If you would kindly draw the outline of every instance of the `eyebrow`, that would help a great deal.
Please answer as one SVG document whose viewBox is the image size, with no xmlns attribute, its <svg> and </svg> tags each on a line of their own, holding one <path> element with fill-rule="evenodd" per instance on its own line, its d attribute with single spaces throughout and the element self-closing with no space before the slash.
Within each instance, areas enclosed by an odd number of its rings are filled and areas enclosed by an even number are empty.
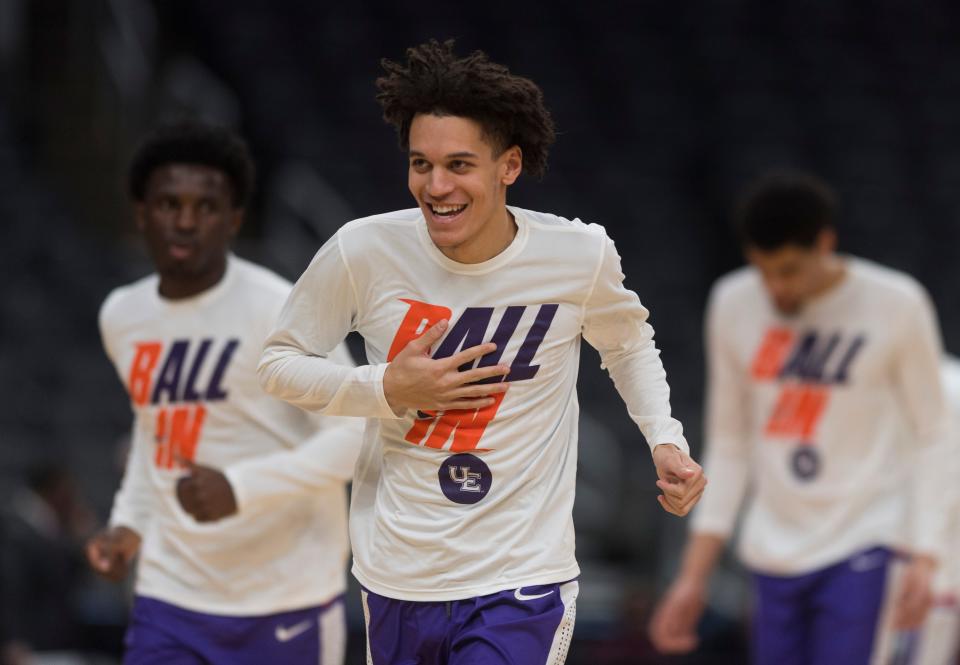
<svg viewBox="0 0 960 665">
<path fill-rule="evenodd" d="M 471 158 L 476 159 L 479 157 L 477 154 L 467 151 L 462 151 L 460 152 L 452 153 L 445 156 L 447 159 L 458 158 Z M 412 156 L 425 157 L 425 154 L 419 151 L 415 150 L 411 150 L 408 155 Z"/>
</svg>

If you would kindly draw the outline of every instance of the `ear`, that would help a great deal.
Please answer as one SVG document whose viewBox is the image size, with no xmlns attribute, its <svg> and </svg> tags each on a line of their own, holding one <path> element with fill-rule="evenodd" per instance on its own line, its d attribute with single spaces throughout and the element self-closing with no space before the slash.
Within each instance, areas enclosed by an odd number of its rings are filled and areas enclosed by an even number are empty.
<svg viewBox="0 0 960 665">
<path fill-rule="evenodd" d="M 135 202 L 133 208 L 135 224 L 139 232 L 144 233 L 146 226 L 146 204 L 143 202 Z"/>
<path fill-rule="evenodd" d="M 239 207 L 241 208 L 232 208 L 230 215 L 231 216 L 230 223 L 230 231 L 231 237 L 236 236 L 243 224 L 245 217 L 245 208 Z"/>
<path fill-rule="evenodd" d="M 827 227 L 821 230 L 818 235 L 816 241 L 816 247 L 819 253 L 824 255 L 831 254 L 837 250 L 837 235 L 835 229 Z"/>
<path fill-rule="evenodd" d="M 519 146 L 514 145 L 508 148 L 500 157 L 502 166 L 501 177 L 501 183 L 508 186 L 513 184 L 521 174 L 522 170 L 522 152 Z"/>
</svg>

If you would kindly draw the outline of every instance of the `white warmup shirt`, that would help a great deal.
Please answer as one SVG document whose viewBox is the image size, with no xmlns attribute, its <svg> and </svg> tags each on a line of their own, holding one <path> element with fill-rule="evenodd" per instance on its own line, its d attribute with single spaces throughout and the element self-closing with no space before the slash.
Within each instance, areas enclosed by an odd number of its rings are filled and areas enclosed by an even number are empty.
<svg viewBox="0 0 960 665">
<path fill-rule="evenodd" d="M 751 569 L 772 574 L 793 575 L 809 572 L 847 558 L 863 548 L 878 545 L 900 545 L 941 558 L 945 535 L 944 468 L 948 446 L 949 420 L 939 374 L 942 351 L 934 309 L 922 288 L 906 275 L 858 258 L 845 257 L 848 272 L 839 284 L 806 305 L 796 317 L 780 316 L 765 292 L 759 273 L 748 266 L 721 279 L 713 290 L 706 315 L 708 378 L 705 469 L 711 485 L 693 515 L 692 530 L 730 536 L 743 497 L 751 485 L 739 546 L 740 557 Z"/>
<path fill-rule="evenodd" d="M 510 207 L 519 228 L 512 243 L 496 257 L 480 264 L 462 264 L 446 258 L 432 242 L 420 210 L 412 209 L 357 220 L 344 226 L 319 252 L 296 285 L 266 346 L 260 368 L 261 382 L 268 391 L 301 406 L 326 413 L 370 416 L 354 480 L 350 520 L 356 578 L 369 590 L 391 598 L 422 601 L 463 599 L 518 587 L 564 581 L 578 576 L 572 518 L 576 470 L 578 406 L 576 390 L 581 335 L 598 350 L 632 416 L 651 446 L 670 442 L 687 451 L 680 424 L 670 417 L 669 391 L 647 316 L 635 293 L 623 288 L 619 256 L 602 227 Z M 479 365 L 511 364 L 510 389 L 494 406 L 481 410 L 394 414 L 384 398 L 382 380 L 387 361 L 427 327 L 445 317 L 451 324 L 431 353 L 435 359 L 492 340 L 499 348 Z M 353 329 L 364 337 L 370 365 L 353 369 L 337 367 L 319 358 Z"/>
<path fill-rule="evenodd" d="M 130 527 L 143 537 L 135 592 L 199 612 L 236 616 L 259 615 L 321 604 L 344 591 L 347 544 L 345 483 L 349 480 L 361 444 L 362 420 L 321 418 L 262 393 L 255 374 L 263 344 L 290 290 L 289 283 L 265 269 L 231 255 L 224 278 L 211 289 L 188 299 L 168 300 L 159 296 L 156 274 L 114 291 L 101 307 L 100 324 L 105 347 L 129 393 L 135 418 L 132 445 L 121 489 L 116 495 L 109 524 Z M 200 524 L 180 508 L 175 496 L 175 481 L 184 474 L 179 458 L 225 470 L 236 494 L 240 513 L 215 523 Z M 352 367 L 347 351 L 340 347 L 331 357 Z"/>
</svg>

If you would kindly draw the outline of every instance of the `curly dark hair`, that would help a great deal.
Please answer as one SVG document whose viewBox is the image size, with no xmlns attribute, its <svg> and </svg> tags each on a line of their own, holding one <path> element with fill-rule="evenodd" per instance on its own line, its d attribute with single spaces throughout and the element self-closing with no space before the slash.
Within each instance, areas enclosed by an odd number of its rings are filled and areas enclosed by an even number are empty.
<svg viewBox="0 0 960 665">
<path fill-rule="evenodd" d="M 134 200 L 142 202 L 145 198 L 147 182 L 156 169 L 172 163 L 194 164 L 208 166 L 222 171 L 230 181 L 231 201 L 234 207 L 240 208 L 246 206 L 252 193 L 255 177 L 255 168 L 246 142 L 236 134 L 228 129 L 194 120 L 184 120 L 158 127 L 145 137 L 135 152 L 128 171 L 128 185 L 130 194 Z"/>
<path fill-rule="evenodd" d="M 736 210 L 734 222 L 743 245 L 766 251 L 776 250 L 789 245 L 810 248 L 814 246 L 821 231 L 835 226 L 837 199 L 832 189 L 821 179 L 809 173 L 793 170 L 776 170 L 763 175 L 748 185 L 741 197 Z"/>
<path fill-rule="evenodd" d="M 536 177 L 542 177 L 546 170 L 548 151 L 555 138 L 554 124 L 549 112 L 544 106 L 542 90 L 529 79 L 511 74 L 506 67 L 490 61 L 485 53 L 478 51 L 459 59 L 454 52 L 454 39 L 442 43 L 433 40 L 406 50 L 406 64 L 383 59 L 381 64 L 387 75 L 376 79 L 377 94 L 376 98 L 382 107 L 384 119 L 397 130 L 401 150 L 409 150 L 409 132 L 413 118 L 418 114 L 448 115 L 468 118 L 478 123 L 498 154 L 515 144 L 522 150 L 524 168 Z"/>
</svg>

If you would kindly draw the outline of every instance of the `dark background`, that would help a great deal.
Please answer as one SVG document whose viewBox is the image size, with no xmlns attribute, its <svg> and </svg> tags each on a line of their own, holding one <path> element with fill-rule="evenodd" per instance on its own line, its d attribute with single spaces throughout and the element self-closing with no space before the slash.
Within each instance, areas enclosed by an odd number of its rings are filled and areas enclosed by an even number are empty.
<svg viewBox="0 0 960 665">
<path fill-rule="evenodd" d="M 119 479 L 119 453 L 130 418 L 126 397 L 99 344 L 95 313 L 109 289 L 150 272 L 133 230 L 124 190 L 124 168 L 137 139 L 159 121 L 190 112 L 233 127 L 249 139 L 260 169 L 259 188 L 236 251 L 295 279 L 319 245 L 348 219 L 414 205 L 406 189 L 405 159 L 372 97 L 380 57 L 402 58 L 404 48 L 432 37 L 457 39 L 461 52 L 480 49 L 541 85 L 560 133 L 544 180 L 522 179 L 510 194 L 510 203 L 604 225 L 618 244 L 629 285 L 650 309 L 673 392 L 673 407 L 699 452 L 702 387 L 701 313 L 712 281 L 741 262 L 727 219 L 736 194 L 748 179 L 774 166 L 812 169 L 835 186 L 841 199 L 841 249 L 911 272 L 929 289 L 938 307 L 947 347 L 956 349 L 960 323 L 957 301 L 960 164 L 960 5 L 948 2 L 708 0 L 680 2 L 414 3 L 218 0 L 0 0 L 0 490 L 12 497 L 37 463 L 57 463 L 69 471 L 80 518 L 73 537 L 105 518 Z M 649 607 L 675 567 L 684 525 L 659 511 L 647 449 L 591 350 L 585 351 L 580 390 L 584 413 L 577 509 L 578 551 L 585 571 L 571 663 L 740 662 L 746 606 L 742 574 L 730 564 L 717 579 L 704 654 L 687 659 L 657 661 L 641 632 Z M 77 574 L 60 596 L 80 616 L 82 648 L 116 649 L 124 595 Z M 361 659 L 361 622 L 353 608 L 352 658 Z"/>
</svg>

